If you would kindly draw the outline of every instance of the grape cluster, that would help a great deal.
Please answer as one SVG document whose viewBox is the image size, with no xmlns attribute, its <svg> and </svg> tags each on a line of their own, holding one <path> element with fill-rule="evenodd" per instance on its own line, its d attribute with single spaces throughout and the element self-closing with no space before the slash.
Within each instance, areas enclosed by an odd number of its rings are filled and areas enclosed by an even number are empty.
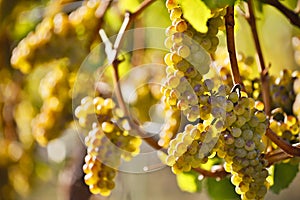
<svg viewBox="0 0 300 200">
<path fill-rule="evenodd" d="M 299 72 L 286 69 L 280 71 L 278 78 L 274 75 L 269 75 L 270 95 L 270 102 L 271 110 L 275 109 L 280 108 L 288 115 L 293 115 L 298 116 L 300 112 L 300 107 L 299 103 L 300 95 L 296 95 L 300 93 L 300 85 Z M 246 60 L 253 60 L 249 58 L 244 58 L 241 56 L 244 59 L 240 59 L 239 62 L 240 70 L 243 81 L 244 90 L 248 95 L 256 100 L 262 101 L 261 84 L 259 78 L 253 77 L 249 77 L 250 71 L 249 72 L 250 65 L 245 63 L 253 63 Z M 220 68 L 220 73 L 223 83 L 227 85 L 232 86 L 232 79 L 230 71 L 229 66 L 225 65 Z"/>
<path fill-rule="evenodd" d="M 299 142 L 299 133 L 300 129 L 299 116 L 299 98 L 300 89 L 299 91 L 300 85 L 299 72 L 297 71 L 292 72 L 291 70 L 285 70 L 280 71 L 280 76 L 276 78 L 273 76 L 271 77 L 270 86 L 271 101 L 272 115 L 270 121 L 270 128 L 276 133 L 284 139 L 288 143 L 293 144 Z M 275 144 L 272 145 L 277 148 Z"/>
<path fill-rule="evenodd" d="M 92 126 L 92 129 L 85 138 L 85 143 L 87 147 L 87 155 L 85 160 L 86 162 L 83 168 L 85 174 L 85 181 L 88 186 L 89 184 L 90 191 L 95 194 L 100 194 L 104 196 L 108 196 L 115 185 L 113 181 L 117 170 L 121 162 L 121 158 L 125 160 L 130 160 L 134 156 L 139 153 L 139 147 L 141 144 L 141 140 L 139 137 L 132 135 L 135 133 L 130 128 L 127 119 L 126 119 L 122 110 L 116 106 L 115 102 L 110 98 L 95 97 L 95 98 L 88 96 L 81 100 L 81 104 L 75 110 L 75 115 L 79 120 L 79 124 L 84 127 L 88 127 Z"/>
<path fill-rule="evenodd" d="M 171 140 L 169 146 L 168 151 L 168 155 L 166 158 L 166 164 L 172 167 L 172 171 L 176 174 L 183 172 L 188 172 L 193 168 L 197 168 L 202 164 L 207 162 L 209 157 L 212 153 L 217 142 L 218 136 L 217 130 L 212 126 L 206 126 L 202 123 L 198 123 L 198 124 L 194 126 L 190 124 L 186 125 L 186 126 L 183 132 L 177 134 L 175 138 Z"/>
<path fill-rule="evenodd" d="M 97 97 L 93 98 L 88 96 L 82 99 L 81 104 L 76 108 L 75 113 L 76 116 L 79 120 L 80 125 L 86 127 L 94 122 L 93 119 L 96 117 L 101 129 L 105 134 L 114 146 L 115 145 L 122 153 L 122 159 L 130 159 L 131 155 L 135 155 L 139 153 L 139 147 L 141 143 L 141 139 L 135 135 L 134 131 L 131 128 L 122 110 L 116 106 L 115 102 L 110 98 L 103 99 L 102 97 Z M 90 119 L 90 121 L 87 120 Z"/>
<path fill-rule="evenodd" d="M 43 101 L 43 104 L 39 112 L 32 121 L 32 127 L 33 135 L 39 144 L 43 145 L 47 144 L 49 140 L 53 139 L 59 136 L 59 135 L 66 124 L 72 117 L 70 108 L 64 105 L 69 105 L 71 101 L 70 94 L 69 76 L 69 72 L 67 68 L 69 64 L 67 59 L 60 59 L 62 60 L 53 61 L 47 64 L 51 70 L 44 76 L 40 83 L 39 92 Z M 65 115 L 66 112 L 69 115 Z"/>
<path fill-rule="evenodd" d="M 287 142 L 287 143 L 292 144 L 297 143 L 299 142 L 299 138 L 300 126 L 298 119 L 294 116 L 292 115 L 288 115 L 282 111 L 280 112 L 275 112 L 274 114 L 274 109 L 270 121 L 270 126 L 269 126 L 271 130 Z M 272 147 L 277 148 L 277 147 L 274 143 Z"/>
<path fill-rule="evenodd" d="M 83 170 L 85 174 L 86 174 L 84 178 L 85 182 L 89 187 L 90 191 L 94 194 L 100 194 L 104 196 L 108 196 L 115 185 L 114 178 L 116 174 L 116 170 L 120 164 L 121 153 L 111 142 L 106 136 L 103 131 L 101 127 L 99 127 L 95 122 L 92 129 L 86 137 L 85 139 L 85 143 L 87 146 L 87 154 L 85 158 L 85 163 L 83 166 Z"/>
<path fill-rule="evenodd" d="M 216 50 L 219 43 L 219 40 L 217 36 L 218 32 L 220 28 L 224 27 L 224 17 L 226 13 L 226 9 L 222 8 L 217 10 L 212 10 L 212 17 L 208 19 L 207 24 L 208 29 L 206 33 L 200 33 L 195 30 L 190 24 L 186 22 L 182 16 L 182 11 L 180 7 L 180 6 L 176 0 L 169 0 L 165 2 L 168 9 L 170 13 L 170 18 L 172 21 L 172 26 L 171 26 L 166 30 L 171 31 L 173 31 L 176 33 L 173 38 L 173 42 L 175 39 L 177 42 L 183 39 L 177 36 L 181 36 L 177 32 L 186 34 L 194 40 L 203 47 L 206 51 L 210 53 L 214 53 Z M 171 39 L 167 39 L 168 42 Z"/>
<path fill-rule="evenodd" d="M 232 174 L 232 182 L 236 187 L 236 192 L 241 195 L 242 199 L 263 199 L 268 187 L 268 183 L 266 179 L 268 176 L 267 163 L 263 156 L 265 148 L 262 137 L 265 133 L 268 126 L 268 121 L 263 109 L 263 104 L 249 98 L 245 92 L 240 92 L 240 90 L 229 92 L 229 85 L 231 84 L 231 76 L 227 70 L 221 69 L 222 79 L 230 83 L 217 87 L 217 81 L 213 79 L 204 79 L 203 76 L 209 71 L 209 67 L 205 70 L 198 66 L 203 66 L 203 64 L 198 65 L 201 55 L 199 48 L 195 51 L 197 43 L 200 43 L 205 50 L 211 53 L 216 49 L 211 50 L 210 42 L 203 43 L 202 38 L 204 34 L 200 34 L 192 30 L 190 25 L 184 20 L 180 6 L 174 1 L 167 1 L 167 8 L 169 9 L 172 25 L 166 29 L 167 38 L 165 42 L 166 47 L 170 49 L 170 53 L 166 54 L 165 61 L 167 65 L 167 79 L 162 90 L 165 102 L 171 106 L 171 108 L 181 110 L 187 117 L 190 122 L 203 120 L 196 125 L 187 124 L 183 132 L 177 134 L 175 138 L 170 141 L 166 161 L 167 165 L 172 166 L 173 173 L 178 173 L 196 168 L 207 161 L 209 156 L 213 153 L 217 152 L 218 157 L 225 159 L 225 169 Z M 215 17 L 208 20 L 208 35 L 214 38 L 218 31 L 218 27 L 222 26 L 223 21 L 222 17 L 225 13 L 221 10 Z M 260 95 L 256 92 L 260 85 L 251 80 L 245 84 L 251 95 L 254 94 L 258 99 Z M 248 66 L 252 64 L 251 59 L 244 59 L 240 61 Z M 193 40 L 187 40 L 187 36 L 191 37 Z"/>
<path fill-rule="evenodd" d="M 165 46 L 170 49 L 170 53 L 165 54 L 165 62 L 168 66 L 166 70 L 167 74 L 167 80 L 162 88 L 162 92 L 164 95 L 164 101 L 174 109 L 181 110 L 186 115 L 188 120 L 192 122 L 200 118 L 199 112 L 201 105 L 206 105 L 209 97 L 208 93 L 213 89 L 214 85 L 213 81 L 209 79 L 203 80 L 203 75 L 207 74 L 209 70 L 209 57 L 200 45 L 209 50 L 213 47 L 207 43 L 216 43 L 215 46 L 218 44 L 218 38 L 215 36 L 211 38 L 207 37 L 202 38 L 203 34 L 196 31 L 193 28 L 183 17 L 182 11 L 180 5 L 175 2 L 170 0 L 165 3 L 169 11 L 172 22 L 172 25 L 166 29 L 166 33 L 167 37 L 165 41 Z M 214 26 L 208 26 L 216 28 L 220 25 L 222 20 L 218 18 L 213 18 L 207 23 Z M 216 31 L 210 31 L 213 28 L 209 28 L 209 32 L 218 32 Z M 211 41 L 217 41 L 217 42 L 209 42 Z"/>
<path fill-rule="evenodd" d="M 268 184 L 266 180 L 268 176 L 267 165 L 267 161 L 263 157 L 263 153 L 265 149 L 265 145 L 262 141 L 262 137 L 265 133 L 268 125 L 268 121 L 266 115 L 262 110 L 264 106 L 256 106 L 254 99 L 246 97 L 239 97 L 239 93 L 233 92 L 227 98 L 232 102 L 234 106 L 227 110 L 227 114 L 231 116 L 230 118 L 226 117 L 226 129 L 221 134 L 220 140 L 218 142 L 217 155 L 225 160 L 225 170 L 232 174 L 232 182 L 236 187 L 236 192 L 241 195 L 242 199 L 262 199 L 267 192 Z"/>
<path fill-rule="evenodd" d="M 12 66 L 20 70 L 24 73 L 29 73 L 35 66 L 58 58 L 67 57 L 70 59 L 72 66 L 79 66 L 88 52 L 88 46 L 95 29 L 97 25 L 98 20 L 95 14 L 96 10 L 99 6 L 101 1 L 90 0 L 83 3 L 83 5 L 69 15 L 59 12 L 53 12 L 55 13 L 44 18 L 42 22 L 37 26 L 35 31 L 28 34 L 18 45 L 13 51 L 11 61 Z"/>
<path fill-rule="evenodd" d="M 273 76 L 271 77 L 270 84 L 271 105 L 272 110 L 273 109 L 278 108 L 282 108 L 284 112 L 288 114 L 292 114 L 292 107 L 293 103 L 295 100 L 295 94 L 293 88 L 295 78 L 296 80 L 295 73 L 292 73 L 292 71 L 284 69 L 285 70 L 280 71 L 280 76 L 276 78 Z"/>
</svg>

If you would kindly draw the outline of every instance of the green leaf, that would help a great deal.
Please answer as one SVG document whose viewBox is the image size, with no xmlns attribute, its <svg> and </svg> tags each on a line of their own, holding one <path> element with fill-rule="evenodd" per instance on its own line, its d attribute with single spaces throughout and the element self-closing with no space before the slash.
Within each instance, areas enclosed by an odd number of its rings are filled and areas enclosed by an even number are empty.
<svg viewBox="0 0 300 200">
<path fill-rule="evenodd" d="M 207 28 L 206 23 L 208 19 L 209 19 L 211 15 L 211 11 L 210 10 L 205 4 L 205 3 L 199 0 L 182 0 L 181 3 L 181 4 L 183 11 L 184 18 L 189 21 L 190 24 L 198 31 L 203 32 L 207 32 Z"/>
<path fill-rule="evenodd" d="M 287 188 L 291 182 L 292 182 L 296 175 L 299 170 L 298 165 L 298 164 L 285 163 L 275 164 L 274 175 L 274 184 L 271 188 L 272 191 L 277 194 L 283 189 Z"/>
<path fill-rule="evenodd" d="M 119 4 L 118 4 L 121 11 L 123 12 L 127 11 L 134 12 L 139 5 L 141 3 L 137 0 L 123 0 L 119 1 Z"/>
<path fill-rule="evenodd" d="M 238 0 L 203 0 L 203 1 L 210 9 L 214 9 L 223 8 L 230 5 L 234 5 L 234 3 Z"/>
<path fill-rule="evenodd" d="M 207 178 L 206 185 L 207 183 L 207 189 L 208 193 L 212 200 L 219 200 L 230 199 L 232 200 L 239 199 L 239 195 L 235 193 L 235 188 L 231 183 L 229 178 L 225 178 L 219 181 L 213 178 Z"/>
<path fill-rule="evenodd" d="M 254 5 L 255 5 L 256 10 L 260 12 L 261 14 L 263 11 L 263 3 L 261 1 L 257 1 Z"/>
<path fill-rule="evenodd" d="M 199 174 L 197 172 L 191 171 L 192 172 L 181 173 L 176 175 L 177 183 L 179 187 L 182 191 L 193 193 L 198 192 L 200 192 L 202 187 L 202 180 L 201 182 L 198 178 Z"/>
</svg>

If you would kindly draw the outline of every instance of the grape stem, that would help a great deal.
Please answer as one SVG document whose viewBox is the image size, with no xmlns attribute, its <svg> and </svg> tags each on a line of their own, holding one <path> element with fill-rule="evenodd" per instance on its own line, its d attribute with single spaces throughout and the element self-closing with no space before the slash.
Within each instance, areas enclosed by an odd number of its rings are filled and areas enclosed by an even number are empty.
<svg viewBox="0 0 300 200">
<path fill-rule="evenodd" d="M 300 148 L 291 145 L 287 143 L 280 137 L 269 128 L 268 128 L 265 135 L 269 138 L 270 138 L 272 142 L 273 142 L 285 152 L 290 155 L 293 156 L 300 156 Z"/>
<path fill-rule="evenodd" d="M 270 5 L 274 7 L 280 11 L 285 17 L 289 19 L 290 23 L 298 27 L 300 27 L 300 18 L 298 14 L 299 10 L 299 8 L 295 11 L 289 9 L 282 4 L 277 0 L 262 0 L 263 3 Z M 298 4 L 299 6 L 299 1 Z"/>
<path fill-rule="evenodd" d="M 270 166 L 275 163 L 283 160 L 288 159 L 293 157 L 292 155 L 288 154 L 284 151 L 281 149 L 277 149 L 273 151 L 268 153 L 265 157 L 268 161 L 268 165 Z M 298 143 L 291 145 L 294 147 L 300 147 L 300 143 Z"/>
<path fill-rule="evenodd" d="M 106 35 L 104 30 L 102 28 L 99 32 L 101 38 L 105 45 L 105 51 L 107 55 L 108 61 L 113 67 L 113 79 L 115 87 L 115 92 L 118 103 L 120 107 L 128 118 L 128 121 L 132 129 L 136 131 L 139 136 L 148 144 L 155 149 L 160 150 L 166 152 L 166 150 L 161 148 L 158 144 L 158 139 L 155 138 L 155 136 L 151 136 L 143 130 L 141 128 L 132 118 L 130 113 L 125 103 L 122 93 L 119 80 L 120 80 L 119 71 L 119 64 L 124 61 L 117 56 L 121 47 L 122 42 L 125 32 L 129 29 L 131 22 L 135 20 L 137 16 L 139 16 L 148 6 L 152 4 L 156 0 L 144 0 L 140 5 L 136 11 L 131 13 L 132 12 L 126 11 L 124 19 L 113 46 Z"/>
<path fill-rule="evenodd" d="M 270 100 L 269 81 L 269 79 L 268 68 L 266 68 L 262 51 L 258 35 L 257 29 L 255 16 L 253 6 L 253 0 L 248 0 L 248 4 L 249 16 L 245 16 L 250 26 L 255 45 L 259 60 L 260 70 L 260 75 L 262 86 L 262 92 L 263 100 L 265 107 L 266 108 L 264 108 L 267 115 L 270 116 L 271 112 Z"/>
<path fill-rule="evenodd" d="M 244 15 L 251 29 L 253 39 L 258 57 L 260 69 L 260 78 L 262 86 L 261 91 L 264 104 L 264 109 L 267 116 L 271 115 L 270 95 L 269 78 L 268 68 L 266 68 L 261 46 L 258 35 L 256 23 L 255 15 L 253 7 L 253 0 L 248 0 L 248 14 Z M 270 138 L 267 138 L 267 146 L 266 151 L 272 151 L 272 147 L 271 143 Z"/>
<path fill-rule="evenodd" d="M 218 165 L 215 170 L 211 170 L 211 171 L 203 169 L 204 168 L 193 168 L 193 170 L 201 174 L 205 177 L 216 178 L 223 178 L 229 174 L 227 173 L 222 165 Z"/>
<path fill-rule="evenodd" d="M 241 77 L 240 74 L 237 61 L 236 54 L 235 44 L 234 31 L 234 24 L 235 26 L 234 17 L 234 7 L 232 6 L 228 6 L 227 8 L 227 12 L 225 16 L 226 35 L 227 44 L 227 48 L 229 55 L 231 66 L 231 71 L 234 84 L 238 84 L 242 85 Z"/>
</svg>

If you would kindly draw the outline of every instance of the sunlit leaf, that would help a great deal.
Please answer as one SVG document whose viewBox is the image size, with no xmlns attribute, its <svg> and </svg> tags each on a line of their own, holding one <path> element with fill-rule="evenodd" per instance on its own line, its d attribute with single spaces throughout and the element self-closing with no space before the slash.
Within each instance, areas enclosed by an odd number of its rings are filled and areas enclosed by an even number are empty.
<svg viewBox="0 0 300 200">
<path fill-rule="evenodd" d="M 183 14 L 185 19 L 187 19 L 192 26 L 197 30 L 201 32 L 206 32 L 207 30 L 207 28 L 206 23 L 209 18 L 211 15 L 211 11 L 205 4 L 205 3 L 199 0 L 182 0 L 181 5 L 182 3 Z"/>
<path fill-rule="evenodd" d="M 192 172 L 184 173 L 177 174 L 177 183 L 179 187 L 182 191 L 184 191 L 188 192 L 193 193 L 201 191 L 202 185 L 202 180 L 201 182 L 198 178 L 199 174 L 195 172 L 191 171 Z"/>
<path fill-rule="evenodd" d="M 129 11 L 134 12 L 139 5 L 140 4 L 138 0 L 120 0 L 118 6 L 119 4 L 120 9 L 124 12 L 125 11 Z"/>
<path fill-rule="evenodd" d="M 298 165 L 299 164 L 281 163 L 279 164 L 276 164 L 274 170 L 274 184 L 271 188 L 272 191 L 277 194 L 283 189 L 287 188 L 296 176 L 299 170 Z"/>
</svg>

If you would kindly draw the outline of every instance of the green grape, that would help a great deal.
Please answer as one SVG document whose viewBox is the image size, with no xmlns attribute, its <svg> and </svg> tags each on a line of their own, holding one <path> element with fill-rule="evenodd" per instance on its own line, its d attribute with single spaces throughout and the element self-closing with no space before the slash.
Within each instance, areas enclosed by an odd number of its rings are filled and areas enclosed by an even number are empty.
<svg viewBox="0 0 300 200">
<path fill-rule="evenodd" d="M 241 136 L 242 132 L 242 130 L 241 129 L 237 127 L 233 127 L 231 130 L 232 137 L 233 136 L 237 138 L 239 138 Z"/>
<path fill-rule="evenodd" d="M 88 153 L 85 158 L 85 163 L 83 166 L 83 170 L 85 174 L 84 179 L 85 183 L 89 186 L 90 192 L 94 194 L 100 194 L 103 196 L 109 196 L 111 192 L 111 191 L 115 186 L 114 180 L 116 172 L 116 169 L 107 166 L 102 163 L 96 157 L 90 156 Z"/>
<path fill-rule="evenodd" d="M 92 127 L 85 139 L 85 143 L 87 146 L 87 150 L 86 163 L 83 167 L 85 174 L 85 181 L 93 194 L 100 194 L 107 197 L 115 186 L 114 180 L 116 170 L 119 166 L 122 159 L 127 161 L 139 153 L 139 147 L 141 144 L 141 139 L 138 137 L 131 134 L 135 131 L 126 129 L 127 120 L 115 103 L 111 98 L 104 99 L 101 97 L 97 97 L 93 98 L 88 96 L 83 98 L 80 105 L 76 108 L 75 116 L 81 119 L 86 119 L 85 122 L 92 115 L 97 115 L 97 122 L 92 122 Z M 82 125 L 86 127 L 87 123 Z"/>
<path fill-rule="evenodd" d="M 179 48 L 177 50 L 177 54 L 181 56 L 183 58 L 187 58 L 190 54 L 190 50 L 188 46 L 182 45 L 183 46 L 179 46 Z"/>
<path fill-rule="evenodd" d="M 171 88 L 176 88 L 180 83 L 180 77 L 176 76 L 170 76 L 167 82 L 167 85 Z"/>
<path fill-rule="evenodd" d="M 243 132 L 242 136 L 244 140 L 251 140 L 253 137 L 253 131 L 249 129 L 245 129 L 247 130 L 243 130 Z"/>
<path fill-rule="evenodd" d="M 212 92 L 215 86 L 214 81 L 209 79 L 203 80 L 203 75 L 207 74 L 209 70 L 209 58 L 205 52 L 199 46 L 205 37 L 206 37 L 210 43 L 210 38 L 212 38 L 213 43 L 216 47 L 218 44 L 218 38 L 214 35 L 206 36 L 206 34 L 198 32 L 184 19 L 180 5 L 177 1 L 167 1 L 166 5 L 170 13 L 170 18 L 173 24 L 166 29 L 166 34 L 168 37 L 165 42 L 166 47 L 170 49 L 170 52 L 166 54 L 164 60 L 168 66 L 166 70 L 168 77 L 161 90 L 164 95 L 163 99 L 166 104 L 170 105 L 172 109 L 181 110 L 190 122 L 193 122 L 199 119 L 206 120 L 210 118 L 211 108 L 214 103 L 204 102 L 202 100 L 206 92 Z M 218 30 L 218 20 L 223 20 L 223 15 L 219 15 L 218 19 L 210 20 L 214 23 L 208 23 L 208 25 Z M 225 112 L 217 112 L 218 118 L 221 115 L 225 115 Z M 226 96 L 226 92 L 222 95 Z M 230 109 L 230 105 L 228 105 L 228 109 Z M 208 49 L 211 49 L 211 44 Z"/>
<path fill-rule="evenodd" d="M 166 159 L 167 165 L 171 166 L 172 170 L 175 174 L 189 171 L 193 168 L 199 167 L 202 164 L 207 162 L 209 157 L 213 151 L 215 144 L 214 140 L 218 137 L 216 136 L 210 139 L 206 139 L 206 135 L 214 135 L 209 133 L 214 131 L 211 126 L 205 127 L 200 123 L 194 126 L 190 124 L 186 125 L 184 132 L 177 134 L 175 138 L 171 140 L 168 149 L 168 155 Z"/>
<path fill-rule="evenodd" d="M 235 122 L 231 123 L 225 123 L 226 130 L 221 133 L 221 142 L 218 142 L 217 151 L 219 156 L 225 160 L 225 170 L 233 174 L 231 180 L 235 187 L 236 192 L 240 195 L 242 199 L 262 199 L 267 191 L 268 183 L 266 180 L 268 173 L 266 169 L 267 164 L 262 155 L 265 148 L 261 137 L 262 133 L 266 132 L 267 125 L 268 121 L 264 112 L 260 111 L 255 108 L 255 104 L 251 98 L 243 97 L 239 97 L 235 91 L 228 95 L 228 100 L 232 101 L 234 106 L 233 111 L 237 112 L 228 111 L 237 116 Z M 246 118 L 241 115 L 246 111 L 243 110 L 249 110 L 249 117 Z"/>
</svg>

